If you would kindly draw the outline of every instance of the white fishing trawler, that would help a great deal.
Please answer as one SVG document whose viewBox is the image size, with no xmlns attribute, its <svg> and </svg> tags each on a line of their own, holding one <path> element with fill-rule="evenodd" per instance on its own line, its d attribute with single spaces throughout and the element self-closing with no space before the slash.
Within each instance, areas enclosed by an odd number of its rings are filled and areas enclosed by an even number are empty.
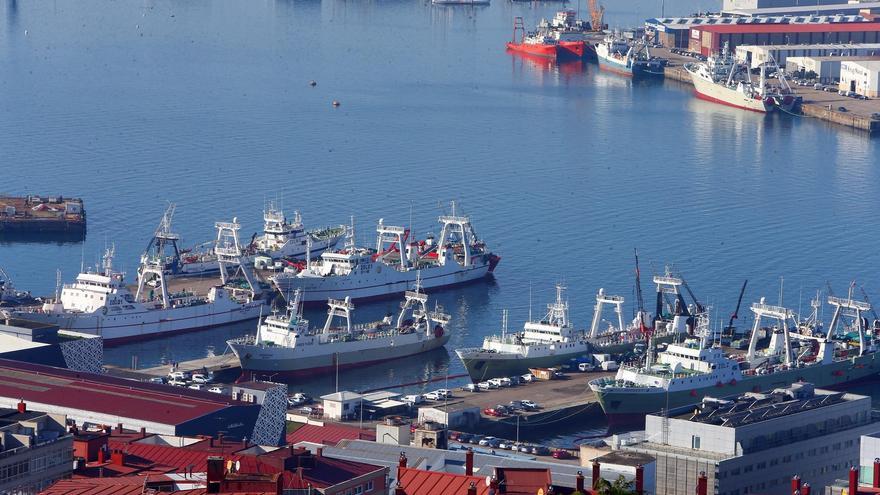
<svg viewBox="0 0 880 495">
<path fill-rule="evenodd" d="M 264 223 L 263 234 L 255 238 L 252 245 L 257 254 L 267 256 L 273 259 L 288 258 L 301 258 L 308 253 L 317 254 L 327 249 L 335 248 L 346 232 L 346 226 L 342 225 L 308 231 L 304 229 L 300 212 L 295 210 L 293 219 L 290 223 L 281 209 L 274 202 L 270 202 L 264 213 Z"/>
<path fill-rule="evenodd" d="M 441 231 L 437 242 L 432 236 L 420 241 L 410 240 L 410 230 L 400 226 L 388 226 L 381 218 L 377 229 L 377 243 L 375 249 L 355 246 L 353 225 L 348 229 L 346 245 L 342 250 L 326 250 L 315 262 L 308 258 L 303 269 L 289 268 L 271 278 L 282 295 L 301 288 L 303 302 L 312 303 L 348 297 L 353 301 L 383 298 L 402 293 L 420 277 L 425 289 L 456 285 L 482 279 L 492 272 L 501 258 L 490 252 L 483 241 L 478 238 L 467 216 L 456 215 L 454 202 L 451 215 L 440 216 Z"/>
<path fill-rule="evenodd" d="M 784 307 L 767 305 L 763 299 L 751 306 L 756 318 L 746 354 L 726 355 L 710 327 L 708 318 L 700 318 L 695 336 L 679 344 L 670 344 L 654 361 L 652 352 L 647 352 L 645 362 L 636 366 L 622 366 L 615 377 L 595 379 L 589 383 L 610 421 L 621 422 L 643 419 L 645 414 L 661 410 L 672 411 L 699 403 L 704 396 L 723 397 L 749 392 L 758 392 L 788 386 L 797 381 L 808 381 L 819 387 L 837 386 L 877 374 L 880 369 L 880 360 L 875 359 L 878 348 L 878 327 L 867 329 L 864 316 L 871 308 L 868 303 L 853 299 L 852 288 L 847 298 L 829 297 L 827 301 L 835 310 L 827 335 L 805 335 L 792 330 L 800 327 L 792 311 Z M 762 318 L 772 318 L 780 323 L 772 329 L 768 348 L 757 350 Z M 852 336 L 839 337 L 838 327 L 843 318 L 852 318 Z"/>
<path fill-rule="evenodd" d="M 57 288 L 55 299 L 45 303 L 39 308 L 21 308 L 15 311 L 15 316 L 31 320 L 58 325 L 62 331 L 102 336 L 105 342 L 112 344 L 158 337 L 257 318 L 266 303 L 264 295 L 243 260 L 238 243 L 238 223 L 234 219 L 232 223 L 217 222 L 219 243 L 215 246 L 221 275 L 220 283 L 210 289 L 206 296 L 200 296 L 188 291 L 170 292 L 166 282 L 165 259 L 146 253 L 142 257 L 138 273 L 137 292 L 133 295 L 124 282 L 124 274 L 113 270 L 112 264 L 114 252 L 112 247 L 106 250 L 101 267 L 80 273 L 74 283 Z M 243 284 L 233 284 L 230 276 L 232 268 L 236 268 L 244 277 Z"/>
<path fill-rule="evenodd" d="M 264 225 L 262 234 L 254 237 L 250 245 L 243 248 L 243 262 L 252 263 L 256 256 L 265 256 L 275 260 L 286 258 L 301 258 L 309 252 L 317 254 L 328 248 L 334 248 L 345 234 L 345 225 L 330 227 L 308 231 L 304 229 L 300 213 L 296 210 L 290 223 L 284 214 L 272 201 L 264 211 Z M 171 222 L 176 208 L 175 204 L 169 204 L 159 225 L 146 250 L 164 261 L 166 276 L 200 276 L 219 272 L 220 268 L 214 248 L 218 241 L 217 239 L 203 243 L 189 249 L 179 248 L 180 236 L 171 230 Z"/>
<path fill-rule="evenodd" d="M 691 75 L 697 97 L 706 100 L 738 108 L 764 113 L 771 111 L 776 107 L 788 112 L 793 111 L 801 101 L 802 97 L 797 96 L 787 82 L 781 70 L 776 70 L 777 83 L 771 84 L 765 76 L 767 68 L 762 65 L 758 81 L 753 81 L 748 65 L 736 61 L 730 52 L 726 42 L 720 53 L 709 56 L 705 63 L 693 63 L 685 64 L 685 68 Z"/>
<path fill-rule="evenodd" d="M 576 330 L 569 320 L 569 302 L 563 298 L 565 287 L 561 285 L 556 285 L 556 301 L 547 305 L 547 313 L 540 321 L 534 321 L 530 318 L 524 325 L 522 332 L 510 333 L 506 332 L 507 322 L 506 310 L 503 318 L 501 335 L 487 336 L 484 340 L 482 347 L 456 349 L 456 353 L 465 366 L 472 380 L 483 381 L 492 378 L 516 375 L 528 372 L 529 368 L 552 367 L 567 362 L 573 358 L 586 357 L 592 348 L 586 337 L 586 332 Z"/>
<path fill-rule="evenodd" d="M 417 280 L 414 290 L 405 292 L 405 298 L 395 324 L 390 313 L 381 321 L 353 326 L 351 317 L 354 306 L 348 296 L 343 300 L 328 299 L 328 317 L 322 329 L 309 329 L 309 322 L 302 317 L 302 291 L 297 289 L 285 315 L 277 314 L 266 317 L 259 327 L 256 335 L 229 340 L 228 344 L 239 360 L 245 377 L 250 372 L 279 373 L 286 376 L 311 375 L 342 369 L 368 365 L 430 351 L 444 346 L 451 336 L 444 328 L 450 316 L 438 310 L 432 311 L 427 310 L 427 297 Z M 342 325 L 333 325 L 336 318 L 342 319 Z"/>
</svg>

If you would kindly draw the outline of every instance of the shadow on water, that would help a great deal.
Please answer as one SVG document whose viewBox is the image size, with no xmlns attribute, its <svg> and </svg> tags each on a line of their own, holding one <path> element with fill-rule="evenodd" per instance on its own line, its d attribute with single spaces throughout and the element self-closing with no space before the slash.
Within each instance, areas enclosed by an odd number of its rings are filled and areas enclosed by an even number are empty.
<svg viewBox="0 0 880 495">
<path fill-rule="evenodd" d="M 49 232 L 0 232 L 0 245 L 19 244 L 53 244 L 62 245 L 83 243 L 86 239 L 86 230 L 81 231 Z"/>
</svg>

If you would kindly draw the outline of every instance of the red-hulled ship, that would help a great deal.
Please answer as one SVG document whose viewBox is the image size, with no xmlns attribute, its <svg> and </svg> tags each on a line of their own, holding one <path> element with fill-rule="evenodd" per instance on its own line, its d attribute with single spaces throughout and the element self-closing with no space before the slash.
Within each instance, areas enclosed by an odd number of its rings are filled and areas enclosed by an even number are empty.
<svg viewBox="0 0 880 495">
<path fill-rule="evenodd" d="M 560 51 L 559 42 L 553 37 L 547 33 L 539 31 L 528 33 L 525 30 L 522 17 L 516 17 L 514 20 L 513 36 L 511 41 L 507 43 L 508 50 L 519 52 L 535 56 L 556 59 Z M 517 33 L 520 32 L 520 36 L 517 41 Z"/>
</svg>

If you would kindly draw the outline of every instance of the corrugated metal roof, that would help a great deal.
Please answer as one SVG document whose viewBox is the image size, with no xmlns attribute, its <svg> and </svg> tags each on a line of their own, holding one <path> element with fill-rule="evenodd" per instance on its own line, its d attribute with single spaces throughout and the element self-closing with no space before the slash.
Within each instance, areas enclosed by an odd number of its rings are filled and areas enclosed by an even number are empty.
<svg viewBox="0 0 880 495">
<path fill-rule="evenodd" d="M 469 485 L 473 482 L 477 488 L 477 495 L 488 495 L 489 489 L 484 478 L 476 476 L 469 476 L 436 471 L 428 471 L 411 468 L 398 468 L 398 482 L 407 495 L 466 495 Z"/>
<path fill-rule="evenodd" d="M 694 26 L 690 29 L 706 32 L 728 34 L 751 33 L 791 33 L 802 32 L 806 33 L 821 32 L 875 32 L 880 31 L 880 23 L 874 22 L 862 22 L 858 23 L 849 23 L 837 24 L 833 23 L 821 24 L 744 24 L 728 25 Z"/>
<path fill-rule="evenodd" d="M 8 360 L 0 359 L 0 396 L 15 401 L 22 399 L 26 402 L 32 402 L 110 415 L 116 417 L 137 419 L 162 424 L 177 425 L 232 406 L 247 406 L 243 403 L 215 394 L 162 385 L 151 384 L 101 375 Z"/>
</svg>

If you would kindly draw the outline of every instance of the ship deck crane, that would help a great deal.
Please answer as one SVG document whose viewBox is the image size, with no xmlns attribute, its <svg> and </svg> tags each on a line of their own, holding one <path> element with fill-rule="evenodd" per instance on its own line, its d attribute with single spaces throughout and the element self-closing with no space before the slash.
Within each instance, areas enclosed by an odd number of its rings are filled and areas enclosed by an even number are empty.
<svg viewBox="0 0 880 495">
<path fill-rule="evenodd" d="M 744 294 L 747 286 L 748 280 L 745 280 L 740 291 L 735 311 L 731 314 L 728 325 L 725 329 L 725 334 L 728 334 L 732 337 L 734 333 L 734 329 L 733 324 L 735 319 L 738 319 L 738 313 L 740 309 Z"/>
<path fill-rule="evenodd" d="M 604 14 L 605 8 L 597 2 L 599 0 L 588 0 L 588 4 L 590 12 L 591 22 L 591 27 L 594 32 L 601 32 L 605 29 L 604 22 Z"/>
</svg>

